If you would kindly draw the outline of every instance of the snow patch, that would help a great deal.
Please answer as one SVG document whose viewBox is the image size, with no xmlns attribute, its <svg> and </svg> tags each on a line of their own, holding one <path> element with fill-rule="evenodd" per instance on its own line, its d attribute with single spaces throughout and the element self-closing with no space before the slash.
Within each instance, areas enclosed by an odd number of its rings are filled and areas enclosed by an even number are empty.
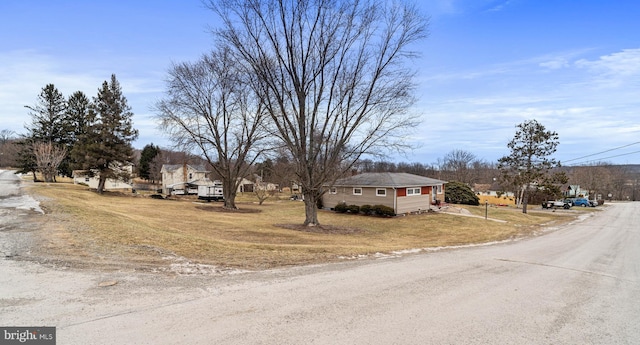
<svg viewBox="0 0 640 345">
<path fill-rule="evenodd" d="M 0 207 L 5 208 L 12 208 L 22 210 L 29 210 L 37 212 L 44 214 L 44 211 L 40 207 L 40 203 L 29 195 L 22 195 L 20 196 L 11 196 L 6 198 L 0 199 Z"/>
<path fill-rule="evenodd" d="M 244 273 L 249 271 L 237 269 L 227 268 L 211 265 L 194 263 L 181 256 L 170 255 L 162 257 L 163 260 L 172 261 L 169 266 L 157 269 L 157 271 L 168 272 L 183 275 L 200 275 L 223 274 L 237 274 Z"/>
</svg>

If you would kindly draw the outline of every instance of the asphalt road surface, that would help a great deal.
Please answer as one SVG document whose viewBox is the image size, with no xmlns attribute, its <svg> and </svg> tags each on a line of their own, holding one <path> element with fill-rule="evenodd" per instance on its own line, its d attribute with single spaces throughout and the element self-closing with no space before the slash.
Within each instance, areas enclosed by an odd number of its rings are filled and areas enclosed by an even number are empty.
<svg viewBox="0 0 640 345">
<path fill-rule="evenodd" d="M 570 225 L 548 231 L 544 235 L 516 242 L 411 255 L 247 273 L 177 276 L 126 271 L 63 270 L 9 257 L 0 257 L 0 326 L 56 326 L 58 344 L 640 344 L 640 203 L 609 204 L 592 216 Z M 11 240 L 2 229 L 0 242 Z"/>
</svg>

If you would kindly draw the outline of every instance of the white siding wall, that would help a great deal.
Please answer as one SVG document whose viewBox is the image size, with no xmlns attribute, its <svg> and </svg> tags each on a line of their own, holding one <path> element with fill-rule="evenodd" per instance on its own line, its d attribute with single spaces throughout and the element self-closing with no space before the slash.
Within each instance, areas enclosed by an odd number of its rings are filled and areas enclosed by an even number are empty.
<svg viewBox="0 0 640 345">
<path fill-rule="evenodd" d="M 99 182 L 99 178 L 95 177 L 89 177 L 86 175 L 81 175 L 74 178 L 74 184 L 84 184 L 88 185 L 92 189 L 97 189 Z M 134 187 L 129 183 L 112 179 L 107 179 L 105 182 L 105 190 L 122 189 L 130 189 Z"/>
<path fill-rule="evenodd" d="M 205 179 L 207 174 L 206 172 L 202 172 L 196 171 L 187 167 L 187 174 L 186 174 L 188 181 L 183 180 L 185 176 L 184 169 L 185 168 L 181 167 L 177 169 L 172 171 L 164 171 L 162 175 L 162 181 L 163 189 L 164 193 L 168 193 L 170 186 L 177 184 Z M 188 178 L 191 173 L 191 179 Z"/>
</svg>

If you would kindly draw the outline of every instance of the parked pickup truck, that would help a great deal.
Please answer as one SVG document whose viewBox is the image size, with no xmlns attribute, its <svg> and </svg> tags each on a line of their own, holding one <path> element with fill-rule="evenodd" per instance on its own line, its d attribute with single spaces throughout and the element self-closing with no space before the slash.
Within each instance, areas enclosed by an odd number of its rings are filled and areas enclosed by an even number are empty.
<svg viewBox="0 0 640 345">
<path fill-rule="evenodd" d="M 542 208 L 548 209 L 557 208 L 569 209 L 572 205 L 570 200 L 557 200 L 555 201 L 547 201 L 542 203 Z"/>
</svg>

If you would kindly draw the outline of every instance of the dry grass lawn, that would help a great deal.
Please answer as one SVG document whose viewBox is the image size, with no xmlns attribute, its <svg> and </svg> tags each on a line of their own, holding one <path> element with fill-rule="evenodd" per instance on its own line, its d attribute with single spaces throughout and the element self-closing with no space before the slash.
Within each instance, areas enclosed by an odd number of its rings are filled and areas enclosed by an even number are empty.
<svg viewBox="0 0 640 345">
<path fill-rule="evenodd" d="M 43 208 L 46 212 L 47 231 L 42 248 L 50 254 L 56 254 L 60 257 L 76 257 L 89 264 L 117 260 L 147 265 L 161 264 L 166 256 L 183 257 L 193 262 L 233 268 L 256 269 L 339 260 L 343 258 L 408 249 L 446 246 L 497 241 L 531 235 L 541 227 L 571 220 L 576 212 L 531 212 L 525 215 L 515 208 L 489 207 L 489 217 L 507 221 L 503 223 L 482 219 L 442 213 L 428 213 L 390 218 L 381 218 L 319 211 L 319 218 L 322 228 L 303 228 L 299 226 L 304 220 L 304 203 L 297 201 L 269 199 L 261 206 L 253 195 L 238 197 L 239 211 L 224 210 L 221 203 L 198 202 L 194 197 L 177 200 L 165 200 L 151 199 L 148 195 L 107 192 L 100 196 L 86 187 L 65 183 L 30 183 L 31 193 L 41 196 Z M 467 207 L 470 213 L 484 217 L 485 207 Z"/>
</svg>

